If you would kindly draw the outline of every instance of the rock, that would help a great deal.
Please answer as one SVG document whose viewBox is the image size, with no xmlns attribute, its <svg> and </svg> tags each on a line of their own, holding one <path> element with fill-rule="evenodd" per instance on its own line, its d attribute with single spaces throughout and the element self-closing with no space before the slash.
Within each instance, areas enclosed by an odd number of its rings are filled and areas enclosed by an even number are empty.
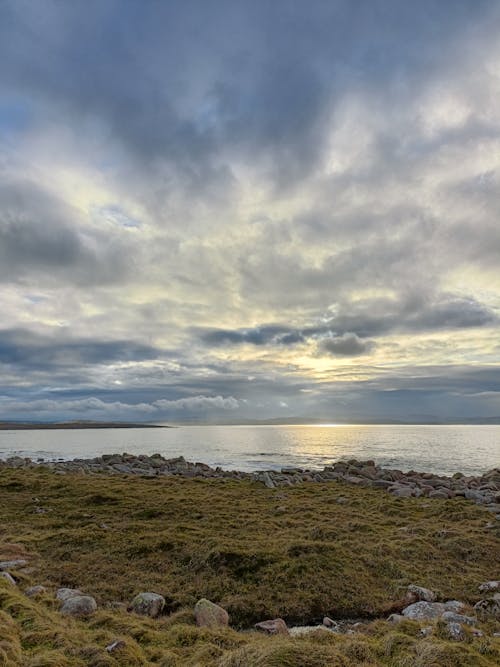
<svg viewBox="0 0 500 667">
<path fill-rule="evenodd" d="M 162 595 L 152 592 L 142 592 L 134 597 L 128 608 L 128 611 L 132 611 L 140 615 L 148 616 L 154 618 L 160 615 L 165 605 L 165 600 Z"/>
<path fill-rule="evenodd" d="M 416 600 L 419 601 L 434 602 L 437 598 L 435 593 L 429 589 L 412 584 L 407 587 L 408 593 L 413 596 L 416 596 Z"/>
<path fill-rule="evenodd" d="M 392 613 L 387 619 L 387 621 L 391 623 L 396 624 L 406 619 L 403 615 L 395 613 Z"/>
<path fill-rule="evenodd" d="M 284 620 L 280 618 L 268 620 L 257 623 L 254 627 L 259 630 L 267 634 L 272 635 L 280 634 L 283 635 L 288 635 L 289 631 L 287 626 Z"/>
<path fill-rule="evenodd" d="M 449 497 L 448 493 L 442 490 L 433 490 L 435 491 L 431 491 L 428 495 L 429 498 L 442 499 L 448 499 Z"/>
<path fill-rule="evenodd" d="M 194 613 L 197 625 L 201 627 L 213 627 L 228 626 L 229 618 L 227 611 L 220 606 L 204 598 L 197 602 L 194 608 Z"/>
<path fill-rule="evenodd" d="M 121 649 L 125 647 L 127 643 L 123 640 L 116 640 L 107 646 L 106 645 L 106 650 L 108 653 L 112 653 Z"/>
<path fill-rule="evenodd" d="M 460 623 L 456 622 L 447 623 L 446 629 L 450 639 L 457 641 L 464 641 L 466 637 L 462 627 Z"/>
<path fill-rule="evenodd" d="M 77 617 L 86 617 L 94 614 L 97 609 L 97 603 L 93 597 L 85 595 L 78 595 L 70 597 L 64 601 L 60 610 L 62 614 Z"/>
<path fill-rule="evenodd" d="M 324 632 L 329 632 L 333 631 L 329 629 L 322 625 L 316 625 L 312 626 L 295 626 L 289 629 L 289 634 L 292 636 L 301 636 L 309 634 L 313 632 L 321 631 Z"/>
<path fill-rule="evenodd" d="M 420 629 L 420 634 L 425 637 L 430 636 L 433 632 L 434 630 L 433 626 L 426 626 Z"/>
<path fill-rule="evenodd" d="M 473 625 L 477 620 L 476 618 L 456 613 L 452 611 L 446 611 L 442 614 L 441 619 L 447 622 L 457 623 L 461 623 L 469 625 Z"/>
<path fill-rule="evenodd" d="M 411 487 L 405 486 L 399 486 L 397 487 L 390 487 L 388 490 L 391 494 L 397 497 L 403 498 L 410 497 L 413 495 L 413 490 Z"/>
<path fill-rule="evenodd" d="M 1 571 L 5 570 L 14 569 L 18 569 L 24 567 L 28 564 L 26 560 L 20 559 L 17 560 L 5 561 L 0 562 L 0 569 Z"/>
<path fill-rule="evenodd" d="M 403 610 L 402 613 L 405 617 L 414 620 L 432 620 L 440 617 L 446 610 L 444 603 L 420 601 L 410 605 Z"/>
<path fill-rule="evenodd" d="M 80 596 L 84 595 L 82 591 L 78 589 L 64 588 L 59 588 L 56 593 L 56 599 L 61 601 L 65 601 L 73 597 Z"/>
<path fill-rule="evenodd" d="M 474 609 L 477 613 L 478 617 L 485 620 L 489 618 L 500 619 L 500 594 L 493 595 L 493 597 L 486 599 L 480 601 L 474 605 Z"/>
<path fill-rule="evenodd" d="M 35 585 L 25 590 L 25 595 L 29 597 L 35 597 L 42 594 L 46 592 L 46 588 L 44 586 L 40 585 Z"/>
<path fill-rule="evenodd" d="M 482 583 L 479 587 L 479 591 L 483 593 L 487 592 L 496 591 L 500 589 L 500 581 L 489 581 Z"/>
<path fill-rule="evenodd" d="M 334 620 L 327 616 L 325 616 L 322 622 L 325 627 L 330 628 L 338 628 L 338 625 Z"/>
<path fill-rule="evenodd" d="M 0 572 L 0 578 L 5 580 L 10 584 L 15 586 L 16 584 L 17 586 L 15 579 L 7 572 L 2 572 L 4 571 Z"/>
<path fill-rule="evenodd" d="M 464 610 L 466 606 L 463 602 L 455 600 L 449 600 L 444 603 L 445 605 L 446 610 L 451 611 L 458 613 L 460 613 Z"/>
</svg>

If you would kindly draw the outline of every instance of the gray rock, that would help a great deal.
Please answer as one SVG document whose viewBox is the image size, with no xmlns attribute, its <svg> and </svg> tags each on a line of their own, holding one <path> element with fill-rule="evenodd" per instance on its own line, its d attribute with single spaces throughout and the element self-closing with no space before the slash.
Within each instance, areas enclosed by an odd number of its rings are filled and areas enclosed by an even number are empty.
<svg viewBox="0 0 500 667">
<path fill-rule="evenodd" d="M 441 615 L 441 619 L 447 622 L 458 623 L 469 625 L 474 625 L 478 620 L 474 617 L 468 616 L 456 613 L 452 611 L 446 611 Z"/>
<path fill-rule="evenodd" d="M 387 619 L 387 621 L 393 624 L 396 624 L 404 620 L 405 620 L 405 616 L 396 613 L 392 613 Z"/>
<path fill-rule="evenodd" d="M 196 604 L 194 608 L 194 613 L 196 622 L 199 627 L 217 627 L 228 626 L 229 618 L 227 611 L 220 606 L 206 599 L 202 598 Z"/>
<path fill-rule="evenodd" d="M 437 598 L 435 593 L 429 589 L 412 584 L 407 587 L 407 591 L 413 596 L 416 596 L 416 600 L 419 601 L 434 602 Z"/>
<path fill-rule="evenodd" d="M 465 603 L 462 602 L 457 600 L 449 600 L 444 603 L 447 611 L 452 611 L 458 613 L 462 612 L 465 608 L 466 607 Z"/>
<path fill-rule="evenodd" d="M 483 593 L 488 592 L 496 591 L 500 589 L 500 581 L 491 580 L 493 581 L 489 581 L 482 583 L 479 587 L 479 591 Z"/>
<path fill-rule="evenodd" d="M 447 610 L 444 603 L 420 601 L 410 605 L 403 610 L 402 613 L 405 617 L 414 620 L 432 620 L 438 618 Z"/>
<path fill-rule="evenodd" d="M 336 629 L 339 627 L 337 623 L 334 620 L 327 616 L 325 616 L 322 622 L 325 627 L 330 628 Z"/>
<path fill-rule="evenodd" d="M 274 635 L 279 634 L 284 635 L 288 635 L 289 631 L 287 626 L 284 620 L 280 618 L 273 619 L 264 621 L 257 623 L 254 627 L 259 630 L 267 634 Z"/>
<path fill-rule="evenodd" d="M 160 615 L 165 605 L 165 600 L 162 595 L 152 592 L 142 592 L 134 597 L 128 609 L 128 610 L 138 614 L 154 618 Z"/>
<path fill-rule="evenodd" d="M 458 641 L 464 641 L 466 637 L 462 627 L 460 623 L 456 622 L 448 622 L 446 628 L 448 634 L 451 640 Z"/>
<path fill-rule="evenodd" d="M 10 584 L 15 586 L 16 585 L 17 585 L 15 580 L 10 574 L 10 573 L 2 571 L 1 573 L 0 571 L 0 578 L 5 580 Z"/>
<path fill-rule="evenodd" d="M 391 494 L 397 497 L 403 498 L 407 497 L 411 497 L 413 494 L 413 490 L 411 487 L 403 486 L 400 486 L 396 487 L 390 487 L 388 490 Z"/>
<path fill-rule="evenodd" d="M 5 561 L 0 562 L 0 571 L 23 568 L 24 567 L 28 564 L 26 560 L 20 559 L 17 560 Z"/>
<path fill-rule="evenodd" d="M 68 598 L 64 601 L 60 610 L 63 615 L 68 615 L 76 617 L 86 617 L 95 613 L 97 609 L 97 603 L 93 597 L 84 595 L 79 595 Z"/>
<path fill-rule="evenodd" d="M 42 594 L 46 592 L 46 588 L 44 586 L 40 585 L 35 585 L 25 590 L 25 595 L 29 597 L 35 597 Z"/>
<path fill-rule="evenodd" d="M 474 605 L 474 609 L 478 617 L 484 620 L 489 618 L 500 619 L 500 594 L 493 595 L 493 597 L 486 599 L 480 601 Z"/>
<path fill-rule="evenodd" d="M 61 601 L 65 601 L 73 597 L 80 596 L 84 595 L 82 591 L 78 589 L 64 588 L 59 588 L 56 593 L 56 599 Z"/>
</svg>

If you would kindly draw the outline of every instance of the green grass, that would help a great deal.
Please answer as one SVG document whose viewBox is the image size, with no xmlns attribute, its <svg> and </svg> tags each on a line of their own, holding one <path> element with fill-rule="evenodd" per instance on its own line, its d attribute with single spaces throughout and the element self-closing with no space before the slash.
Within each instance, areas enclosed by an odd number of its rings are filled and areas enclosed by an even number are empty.
<svg viewBox="0 0 500 667">
<path fill-rule="evenodd" d="M 16 572 L 20 591 L 0 582 L 0 665 L 190 665 L 230 667 L 248 665 L 385 665 L 398 666 L 497 665 L 500 661 L 499 639 L 476 639 L 457 645 L 440 637 L 417 639 L 418 625 L 406 622 L 403 629 L 378 621 L 366 625 L 362 634 L 293 639 L 268 637 L 239 631 L 262 619 L 281 616 L 290 624 L 317 622 L 324 616 L 383 618 L 411 582 L 434 589 L 442 598 L 476 602 L 479 582 L 498 577 L 499 531 L 485 528 L 491 517 L 484 509 L 462 500 L 397 499 L 382 491 L 337 484 L 307 484 L 287 489 L 268 489 L 256 483 L 223 480 L 60 475 L 46 470 L 0 470 L 0 559 L 28 555 L 33 573 Z M 101 610 L 88 621 L 69 621 L 59 615 L 52 593 L 59 586 L 78 587 L 96 598 Z M 156 620 L 144 619 L 110 606 L 114 602 L 128 603 L 136 593 L 149 590 L 165 595 L 168 615 Z M 191 609 L 202 596 L 227 608 L 232 629 L 211 631 L 194 627 Z M 43 583 L 51 593 L 32 601 L 20 593 L 25 586 Z M 125 638 L 127 647 L 110 657 L 103 648 L 116 638 Z M 342 504 L 336 502 L 341 495 L 349 501 Z"/>
</svg>

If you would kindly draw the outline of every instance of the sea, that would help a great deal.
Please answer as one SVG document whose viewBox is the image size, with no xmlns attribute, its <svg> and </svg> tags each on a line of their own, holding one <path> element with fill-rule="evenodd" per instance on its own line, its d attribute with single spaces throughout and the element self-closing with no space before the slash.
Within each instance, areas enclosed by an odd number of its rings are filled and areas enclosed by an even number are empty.
<svg viewBox="0 0 500 667">
<path fill-rule="evenodd" d="M 314 470 L 339 460 L 360 459 L 373 459 L 376 464 L 405 471 L 414 470 L 449 475 L 459 471 L 467 475 L 478 475 L 500 465 L 500 425 L 416 425 L 354 425 L 322 424 L 318 425 L 240 425 L 194 425 L 165 428 L 151 428 L 67 430 L 22 430 L 0 431 L 0 459 L 16 456 L 29 457 L 35 460 L 65 460 L 77 458 L 92 458 L 104 454 L 118 453 L 147 454 L 159 453 L 168 458 L 183 456 L 190 461 L 200 461 L 214 466 L 245 471 L 278 470 L 284 467 L 299 467 Z"/>
</svg>

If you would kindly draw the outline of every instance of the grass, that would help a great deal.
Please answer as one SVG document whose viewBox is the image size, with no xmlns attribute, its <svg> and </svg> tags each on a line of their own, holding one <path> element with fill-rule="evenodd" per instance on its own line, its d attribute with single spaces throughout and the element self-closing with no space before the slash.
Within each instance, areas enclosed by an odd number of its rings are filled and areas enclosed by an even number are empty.
<svg viewBox="0 0 500 667">
<path fill-rule="evenodd" d="M 478 583 L 498 577 L 499 530 L 484 528 L 491 518 L 485 510 L 464 500 L 397 499 L 386 492 L 333 483 L 304 485 L 287 489 L 268 489 L 256 483 L 225 480 L 59 475 L 41 468 L 34 470 L 0 470 L 0 559 L 27 557 L 33 570 L 14 572 L 19 584 L 16 588 L 0 581 L 0 665 L 56 666 L 147 665 L 251 666 L 382 665 L 404 667 L 490 666 L 500 663 L 499 638 L 475 638 L 459 644 L 446 640 L 441 632 L 424 639 L 418 637 L 419 625 L 407 622 L 397 628 L 376 619 L 354 635 L 319 634 L 299 639 L 268 637 L 241 631 L 259 620 L 281 616 L 290 624 L 320 622 L 323 616 L 373 619 L 386 616 L 411 582 L 431 588 L 443 598 L 475 603 Z M 100 611 L 88 621 L 69 620 L 60 616 L 53 592 L 59 586 L 78 587 L 96 598 Z M 131 615 L 115 603 L 128 603 L 136 593 L 150 589 L 166 597 L 168 615 L 152 620 Z M 230 614 L 231 629 L 211 630 L 196 628 L 191 609 L 201 596 L 223 605 Z M 21 591 L 33 583 L 46 585 L 48 594 L 29 600 Z M 125 647 L 110 656 L 104 647 L 118 637 L 126 641 Z M 348 502 L 336 502 L 340 495 Z"/>
</svg>

